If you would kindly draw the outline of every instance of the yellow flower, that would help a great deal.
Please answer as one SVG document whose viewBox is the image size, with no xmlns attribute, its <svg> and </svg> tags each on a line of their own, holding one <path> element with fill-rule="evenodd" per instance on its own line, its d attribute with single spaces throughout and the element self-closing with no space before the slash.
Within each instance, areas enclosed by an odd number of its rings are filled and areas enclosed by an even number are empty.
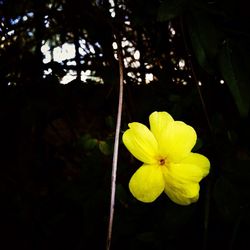
<svg viewBox="0 0 250 250">
<path fill-rule="evenodd" d="M 176 121 L 166 112 L 154 112 L 149 116 L 150 130 L 143 124 L 135 122 L 129 124 L 129 128 L 123 135 L 123 141 L 128 150 L 139 160 L 144 163 L 133 175 L 129 183 L 129 188 L 134 197 L 143 202 L 152 202 L 164 191 L 171 200 L 176 203 L 182 205 L 187 205 L 197 201 L 199 197 L 199 182 L 209 173 L 210 163 L 206 157 L 200 154 L 190 152 L 196 143 L 197 137 L 195 130 L 190 126 L 180 121 Z"/>
</svg>

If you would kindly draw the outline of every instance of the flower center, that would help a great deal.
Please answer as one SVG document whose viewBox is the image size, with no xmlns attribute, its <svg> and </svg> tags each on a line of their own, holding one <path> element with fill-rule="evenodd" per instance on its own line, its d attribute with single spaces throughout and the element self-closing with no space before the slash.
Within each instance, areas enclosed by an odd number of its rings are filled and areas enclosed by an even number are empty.
<svg viewBox="0 0 250 250">
<path fill-rule="evenodd" d="M 164 165 L 165 163 L 165 159 L 160 159 L 159 161 L 160 165 Z"/>
<path fill-rule="evenodd" d="M 160 156 L 158 159 L 158 164 L 161 166 L 166 166 L 167 162 L 168 162 L 166 157 L 164 157 Z"/>
</svg>

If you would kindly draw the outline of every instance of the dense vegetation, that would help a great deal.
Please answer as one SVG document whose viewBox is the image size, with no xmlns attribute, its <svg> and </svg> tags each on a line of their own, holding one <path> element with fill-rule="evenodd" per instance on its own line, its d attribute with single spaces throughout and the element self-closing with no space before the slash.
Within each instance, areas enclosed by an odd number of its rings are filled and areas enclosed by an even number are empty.
<svg viewBox="0 0 250 250">
<path fill-rule="evenodd" d="M 128 189 L 128 181 L 140 164 L 130 155 L 121 142 L 119 153 L 115 215 L 112 243 L 112 249 L 153 249 L 157 250 L 190 248 L 195 249 L 248 249 L 250 245 L 249 237 L 250 209 L 250 156 L 249 145 L 250 65 L 249 61 L 250 27 L 250 15 L 245 2 L 241 0 L 216 0 L 212 1 L 196 0 L 51 0 L 0 0 L 0 110 L 1 152 L 0 164 L 1 220 L 1 249 L 56 250 L 105 249 L 109 210 L 111 169 L 119 84 L 119 70 L 117 58 L 117 43 L 122 43 L 125 68 L 124 100 L 122 122 L 122 132 L 126 130 L 129 121 L 138 121 L 147 124 L 149 114 L 156 110 L 169 112 L 174 118 L 184 121 L 194 127 L 199 137 L 195 150 L 207 156 L 211 162 L 211 173 L 201 184 L 201 194 L 198 202 L 189 206 L 177 206 L 164 195 L 151 204 L 144 204 L 134 199 Z M 75 48 L 74 58 L 56 60 L 53 51 L 64 44 L 71 44 Z M 69 72 L 75 73 L 75 79 L 65 84 L 59 84 Z M 45 54 L 40 50 L 45 44 L 49 47 L 51 60 L 45 61 Z"/>
</svg>

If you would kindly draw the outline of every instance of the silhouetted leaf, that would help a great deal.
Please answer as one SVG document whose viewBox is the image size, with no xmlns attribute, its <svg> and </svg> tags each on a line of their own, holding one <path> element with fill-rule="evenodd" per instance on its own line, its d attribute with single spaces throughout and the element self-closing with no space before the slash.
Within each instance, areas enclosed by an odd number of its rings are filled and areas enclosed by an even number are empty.
<svg viewBox="0 0 250 250">
<path fill-rule="evenodd" d="M 101 152 L 105 155 L 107 155 L 107 156 L 112 154 L 112 149 L 110 145 L 105 141 L 99 141 L 99 148 Z"/>
<path fill-rule="evenodd" d="M 199 150 L 203 145 L 203 141 L 199 138 L 198 137 L 195 145 L 193 149 L 191 150 L 195 152 Z"/>
<path fill-rule="evenodd" d="M 98 141 L 97 139 L 93 138 L 92 138 L 90 134 L 85 134 L 82 138 L 81 136 L 80 143 L 85 148 L 83 149 L 90 150 L 91 150 L 97 145 Z"/>
<path fill-rule="evenodd" d="M 185 8 L 185 7 L 187 4 L 187 0 L 164 0 L 160 5 L 159 9 L 158 10 L 158 15 L 157 20 L 162 22 L 164 21 L 168 21 L 180 15 Z"/>
<path fill-rule="evenodd" d="M 222 75 L 226 81 L 228 85 L 232 95 L 233 96 L 238 109 L 240 114 L 244 117 L 248 115 L 250 103 L 249 92 L 250 94 L 249 79 L 250 81 L 249 72 L 245 67 L 243 59 L 244 55 L 241 55 L 239 50 L 236 50 L 236 48 L 231 46 L 228 42 L 225 42 L 223 47 L 221 50 L 219 60 L 219 65 Z"/>
<path fill-rule="evenodd" d="M 211 74 L 215 72 L 216 66 L 215 64 L 217 55 L 222 42 L 223 34 L 221 30 L 217 28 L 214 22 L 213 23 L 212 15 L 208 15 L 204 10 L 193 8 L 188 14 L 187 19 L 188 29 L 192 45 L 193 50 L 195 54 L 197 60 L 201 67 L 209 73 Z"/>
</svg>

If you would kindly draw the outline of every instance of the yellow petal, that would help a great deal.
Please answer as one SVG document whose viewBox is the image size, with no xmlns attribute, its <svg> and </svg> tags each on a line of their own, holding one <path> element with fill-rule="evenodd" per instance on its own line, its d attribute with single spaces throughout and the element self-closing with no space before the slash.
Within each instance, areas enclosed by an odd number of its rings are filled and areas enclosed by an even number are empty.
<svg viewBox="0 0 250 250">
<path fill-rule="evenodd" d="M 154 136 L 150 130 L 144 125 L 140 123 L 134 122 L 129 124 L 129 129 L 125 131 L 122 138 L 125 145 L 130 152 L 139 160 L 145 163 L 152 164 L 156 162 L 156 157 L 158 149 L 158 144 Z"/>
<path fill-rule="evenodd" d="M 152 202 L 163 192 L 165 184 L 164 185 L 164 180 L 162 172 L 161 167 L 156 165 L 144 165 L 138 169 L 134 174 L 131 179 L 129 183 L 129 188 L 134 197 L 139 200 L 143 202 Z"/>
<path fill-rule="evenodd" d="M 172 201 L 180 205 L 188 205 L 192 203 L 197 201 L 199 197 L 199 191 L 200 187 L 198 182 L 193 181 L 193 177 L 192 175 L 186 178 L 183 177 L 185 171 L 186 172 L 187 172 L 186 168 L 183 172 L 184 173 L 179 173 L 177 172 L 181 169 L 177 168 L 174 168 L 177 166 L 173 166 L 169 167 L 165 167 L 163 173 L 165 181 L 165 187 L 164 191 Z M 194 179 L 196 178 L 195 176 Z"/>
<path fill-rule="evenodd" d="M 170 122 L 166 128 L 162 131 L 162 134 L 158 141 L 160 154 L 161 154 L 167 157 L 170 162 L 178 162 L 188 156 L 195 144 L 197 139 L 197 136 L 195 130 L 190 126 L 180 121 L 173 121 L 175 122 Z"/>
<path fill-rule="evenodd" d="M 185 165 L 183 164 L 190 166 L 186 168 L 188 168 L 191 175 L 199 177 L 199 178 L 196 179 L 199 181 L 203 178 L 208 175 L 210 168 L 210 163 L 208 159 L 204 156 L 200 154 L 196 153 L 190 153 L 189 156 L 184 159 L 180 162 L 180 165 Z M 187 173 L 186 176 L 188 175 Z"/>
<path fill-rule="evenodd" d="M 161 137 L 162 131 L 166 128 L 169 123 L 174 121 L 174 120 L 171 115 L 166 112 L 158 112 L 154 111 L 149 117 L 150 127 L 150 129 L 154 135 L 157 140 Z"/>
</svg>

